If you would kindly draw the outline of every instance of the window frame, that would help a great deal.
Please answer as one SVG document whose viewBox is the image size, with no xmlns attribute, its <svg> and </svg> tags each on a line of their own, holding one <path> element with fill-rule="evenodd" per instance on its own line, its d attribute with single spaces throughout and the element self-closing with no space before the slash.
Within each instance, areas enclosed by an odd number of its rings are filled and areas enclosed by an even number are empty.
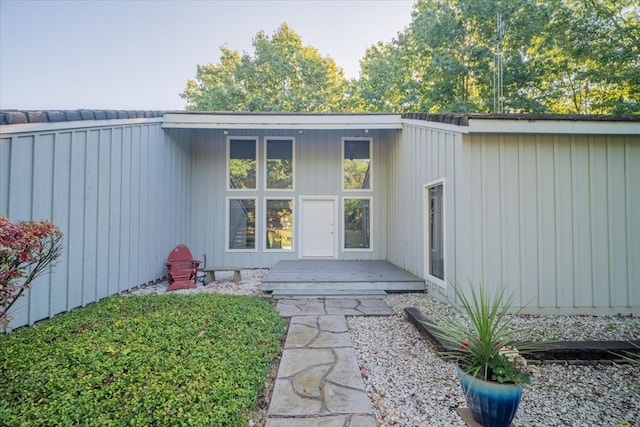
<svg viewBox="0 0 640 427">
<path fill-rule="evenodd" d="M 373 231 L 373 196 L 342 196 L 341 205 L 341 227 L 342 231 L 341 236 L 341 247 L 344 252 L 374 252 Z M 346 201 L 351 199 L 364 200 L 369 200 L 369 216 L 368 220 L 369 226 L 369 248 L 346 248 L 346 232 L 345 211 Z"/>
<path fill-rule="evenodd" d="M 235 196 L 227 196 L 225 206 L 225 252 L 238 253 L 238 252 L 251 253 L 258 252 L 259 244 L 259 239 L 260 233 L 258 232 L 260 213 L 260 209 L 258 197 L 252 196 L 245 196 L 237 195 Z M 230 220 L 231 219 L 230 204 L 232 200 L 253 200 L 255 208 L 255 241 L 254 248 L 230 248 Z"/>
<path fill-rule="evenodd" d="M 257 191 L 260 187 L 260 168 L 259 161 L 260 157 L 259 154 L 259 137 L 249 136 L 227 136 L 226 141 L 226 183 L 227 191 Z M 255 143 L 255 182 L 255 188 L 235 188 L 231 186 L 230 165 L 231 157 L 231 142 L 234 140 L 253 140 Z"/>
<path fill-rule="evenodd" d="M 295 157 L 295 137 L 271 136 L 264 136 L 264 151 L 263 155 L 264 165 L 263 177 L 264 187 L 264 191 L 285 192 L 290 192 L 295 191 L 295 168 L 296 164 Z M 268 141 L 291 141 L 292 179 L 291 188 L 269 188 L 268 185 L 268 148 L 267 150 Z"/>
<path fill-rule="evenodd" d="M 341 151 L 340 155 L 341 159 L 341 185 L 342 191 L 347 192 L 373 192 L 373 185 L 374 169 L 373 164 L 374 160 L 373 155 L 373 137 L 341 137 Z M 349 141 L 368 141 L 369 149 L 369 188 L 363 189 L 347 189 L 345 186 L 345 144 Z"/>
<path fill-rule="evenodd" d="M 295 244 L 297 231 L 296 228 L 296 205 L 295 198 L 293 195 L 290 197 L 286 197 L 268 196 L 264 197 L 263 202 L 264 207 L 263 212 L 263 239 L 264 241 L 262 246 L 265 253 L 288 253 L 295 252 L 296 246 Z M 268 220 L 267 216 L 268 210 L 268 200 L 274 200 L 281 201 L 285 200 L 291 202 L 291 213 L 292 221 L 291 228 L 292 232 L 291 245 L 291 249 L 282 249 L 267 248 L 268 236 Z"/>
<path fill-rule="evenodd" d="M 447 233 L 446 208 L 446 185 L 445 178 L 443 177 L 425 184 L 423 192 L 424 196 L 423 206 L 424 248 L 424 274 L 426 279 L 442 288 L 446 289 L 447 256 L 447 241 L 446 237 Z M 439 186 L 442 188 L 442 217 L 441 221 L 442 227 L 441 233 L 442 237 L 443 279 L 431 274 L 431 250 L 430 215 L 430 190 Z"/>
</svg>

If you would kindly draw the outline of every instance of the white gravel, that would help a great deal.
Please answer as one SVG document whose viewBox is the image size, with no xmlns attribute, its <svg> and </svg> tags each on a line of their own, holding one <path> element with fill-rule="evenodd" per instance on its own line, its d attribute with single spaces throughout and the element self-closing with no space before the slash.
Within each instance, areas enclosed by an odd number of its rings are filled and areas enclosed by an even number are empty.
<svg viewBox="0 0 640 427">
<path fill-rule="evenodd" d="M 386 301 L 399 314 L 385 317 L 349 317 L 348 322 L 365 385 L 374 408 L 378 426 L 461 426 L 466 426 L 454 409 L 466 405 L 456 377 L 456 366 L 439 358 L 429 344 L 406 318 L 403 308 L 411 306 L 418 308 L 428 317 L 436 317 L 436 313 L 450 314 L 450 307 L 426 294 L 395 294 L 387 297 Z M 555 365 L 545 364 L 540 366 L 541 372 L 532 379 L 532 384 L 526 386 L 514 423 L 519 426 L 640 426 L 640 367 L 626 364 L 574 365 Z M 640 319 L 614 316 L 525 316 L 515 320 L 518 327 L 529 326 L 531 331 L 523 339 L 583 340 L 640 339 Z M 214 283 L 192 289 L 174 291 L 180 294 L 204 292 L 252 295 L 264 295 L 260 290 L 260 282 L 267 269 L 242 270 L 242 281 L 236 285 L 232 280 L 232 272 L 216 274 L 218 280 Z M 167 286 L 165 282 L 141 287 L 123 295 L 164 293 Z"/>
<path fill-rule="evenodd" d="M 241 272 L 241 281 L 237 283 L 233 282 L 233 271 L 228 271 L 216 272 L 216 281 L 205 285 L 198 283 L 196 288 L 192 289 L 182 289 L 170 292 L 176 294 L 215 293 L 223 294 L 246 295 L 250 295 L 255 296 L 264 294 L 260 289 L 261 280 L 268 271 L 267 269 L 243 269 Z M 121 295 L 137 295 L 160 294 L 166 293 L 168 283 L 165 281 L 153 284 L 145 285 L 124 293 Z"/>
<path fill-rule="evenodd" d="M 448 309 L 426 294 L 400 294 L 387 297 L 387 301 L 400 315 L 385 317 L 349 317 L 349 326 L 369 396 L 373 404 L 378 426 L 466 426 L 454 409 L 466 405 L 456 377 L 456 365 L 439 359 L 429 344 L 406 319 L 402 309 L 409 306 L 419 307 L 426 316 L 430 310 Z M 518 426 L 609 426 L 640 425 L 640 367 L 628 365 L 545 365 L 540 366 L 541 372 L 532 379 L 532 384 L 526 386 L 514 423 Z M 601 328 L 590 326 L 610 322 L 610 318 L 580 316 L 580 324 L 565 316 L 550 316 L 550 320 L 528 317 L 533 322 L 546 322 L 543 330 L 571 340 L 576 332 L 577 338 L 588 336 L 598 339 Z M 638 338 L 639 324 L 636 318 L 624 318 L 612 328 L 605 328 L 607 339 L 617 339 L 617 331 L 631 331 Z M 587 335 L 583 329 L 590 331 Z"/>
</svg>

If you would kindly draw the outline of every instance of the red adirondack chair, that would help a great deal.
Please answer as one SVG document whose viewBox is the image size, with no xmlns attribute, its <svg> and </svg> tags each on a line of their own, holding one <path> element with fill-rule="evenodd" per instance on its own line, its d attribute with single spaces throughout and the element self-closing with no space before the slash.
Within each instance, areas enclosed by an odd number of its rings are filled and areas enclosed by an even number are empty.
<svg viewBox="0 0 640 427">
<path fill-rule="evenodd" d="M 168 271 L 169 284 L 167 291 L 190 288 L 197 288 L 197 270 L 201 261 L 195 260 L 187 246 L 180 244 L 173 249 L 169 255 L 166 264 Z"/>
</svg>

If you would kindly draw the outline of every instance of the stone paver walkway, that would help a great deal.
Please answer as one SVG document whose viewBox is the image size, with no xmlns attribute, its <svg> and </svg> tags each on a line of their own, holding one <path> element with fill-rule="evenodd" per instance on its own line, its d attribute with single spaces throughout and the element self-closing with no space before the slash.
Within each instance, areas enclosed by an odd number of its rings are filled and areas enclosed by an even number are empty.
<svg viewBox="0 0 640 427">
<path fill-rule="evenodd" d="M 325 299 L 291 300 L 279 300 L 276 307 L 282 317 L 302 316 L 339 314 L 353 316 L 363 315 L 368 316 L 380 315 L 384 316 L 396 314 L 382 299 L 339 299 L 327 298 Z"/>
<path fill-rule="evenodd" d="M 382 300 L 338 300 L 325 299 L 321 300 L 279 300 L 277 307 L 283 317 L 291 317 L 289 328 L 268 412 L 266 427 L 375 427 L 375 418 L 359 369 L 352 341 L 346 323 L 345 315 L 390 315 L 396 313 Z"/>
</svg>

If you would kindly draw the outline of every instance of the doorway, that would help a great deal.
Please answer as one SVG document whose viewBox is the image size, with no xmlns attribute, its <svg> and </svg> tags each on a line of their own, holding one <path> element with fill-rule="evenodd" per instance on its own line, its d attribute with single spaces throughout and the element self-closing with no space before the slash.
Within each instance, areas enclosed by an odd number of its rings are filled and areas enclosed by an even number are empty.
<svg viewBox="0 0 640 427">
<path fill-rule="evenodd" d="M 336 220 L 336 202 L 335 198 L 309 198 L 301 197 L 301 228 L 300 257 L 305 258 L 312 257 L 335 258 L 337 249 L 335 228 Z"/>
</svg>

